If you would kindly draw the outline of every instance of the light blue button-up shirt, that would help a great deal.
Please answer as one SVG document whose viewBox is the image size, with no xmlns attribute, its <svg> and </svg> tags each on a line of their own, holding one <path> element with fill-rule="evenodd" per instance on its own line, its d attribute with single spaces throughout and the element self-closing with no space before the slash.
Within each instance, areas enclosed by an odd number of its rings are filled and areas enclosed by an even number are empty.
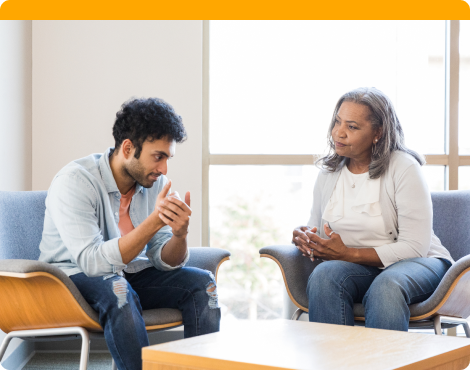
<svg viewBox="0 0 470 370">
<path fill-rule="evenodd" d="M 152 266 L 160 270 L 172 270 L 184 266 L 189 258 L 189 251 L 181 265 L 173 267 L 165 263 L 161 258 L 161 252 L 164 246 L 172 237 L 171 227 L 166 226 L 159 230 L 136 258 L 127 265 L 123 263 L 118 243 L 121 236 L 118 226 L 121 195 L 113 176 L 109 163 L 109 156 L 114 148 L 110 148 L 103 154 L 94 154 L 74 161 L 65 166 L 54 178 L 47 194 L 44 228 L 39 248 L 41 252 L 39 260 L 53 264 L 62 269 L 68 276 L 82 272 L 91 277 L 118 274 L 123 270 L 129 273 L 134 273 Z M 156 198 L 168 179 L 162 174 L 150 189 L 137 184 L 129 209 L 130 218 L 135 228 L 139 225 L 154 211 Z"/>
</svg>

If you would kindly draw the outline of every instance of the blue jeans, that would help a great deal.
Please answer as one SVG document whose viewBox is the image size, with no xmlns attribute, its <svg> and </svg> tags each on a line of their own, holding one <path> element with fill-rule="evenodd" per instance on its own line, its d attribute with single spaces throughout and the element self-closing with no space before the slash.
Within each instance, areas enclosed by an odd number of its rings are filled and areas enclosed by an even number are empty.
<svg viewBox="0 0 470 370">
<path fill-rule="evenodd" d="M 447 260 L 432 258 L 413 258 L 397 262 L 384 269 L 341 261 L 326 261 L 318 265 L 309 277 L 307 288 L 307 293 L 309 301 L 309 321 L 345 325 L 354 325 L 354 318 L 353 309 L 354 303 L 362 303 L 365 308 L 365 327 L 404 331 L 408 330 L 410 314 L 409 305 L 421 302 L 430 297 L 451 265 Z"/>
<path fill-rule="evenodd" d="M 218 305 L 216 289 L 210 292 L 215 286 L 214 276 L 211 272 L 193 267 L 184 267 L 180 269 L 169 271 L 161 271 L 151 267 L 136 273 L 125 274 L 125 278 L 117 276 L 105 280 L 101 277 L 88 277 L 83 273 L 72 275 L 70 277 L 88 303 L 99 315 L 99 322 L 103 329 L 107 345 L 114 360 L 119 370 L 127 370 L 142 369 L 141 351 L 142 347 L 148 346 L 149 342 L 142 315 L 142 310 L 158 308 L 176 308 L 182 311 L 185 338 L 219 331 L 220 317 L 220 309 Z"/>
</svg>

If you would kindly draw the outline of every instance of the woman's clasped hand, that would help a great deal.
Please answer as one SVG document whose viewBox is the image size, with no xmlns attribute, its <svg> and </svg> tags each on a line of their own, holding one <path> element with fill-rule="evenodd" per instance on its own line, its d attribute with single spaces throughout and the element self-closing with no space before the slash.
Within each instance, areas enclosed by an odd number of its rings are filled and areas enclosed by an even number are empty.
<svg viewBox="0 0 470 370">
<path fill-rule="evenodd" d="M 349 260 L 350 250 L 343 242 L 340 235 L 336 233 L 325 223 L 323 226 L 324 231 L 328 238 L 324 239 L 317 235 L 317 227 L 310 228 L 307 226 L 301 226 L 295 229 L 293 233 L 293 242 L 302 253 L 303 256 L 309 257 L 313 261 L 315 257 L 324 260 L 340 260 L 347 261 Z"/>
</svg>

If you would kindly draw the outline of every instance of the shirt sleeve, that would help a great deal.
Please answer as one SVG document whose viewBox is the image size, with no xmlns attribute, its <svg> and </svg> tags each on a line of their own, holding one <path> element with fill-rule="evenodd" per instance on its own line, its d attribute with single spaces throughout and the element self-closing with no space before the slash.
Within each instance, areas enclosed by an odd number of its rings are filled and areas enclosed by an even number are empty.
<svg viewBox="0 0 470 370">
<path fill-rule="evenodd" d="M 99 222 L 97 214 L 97 207 L 98 197 L 93 187 L 78 174 L 74 173 L 61 175 L 55 178 L 49 190 L 46 202 L 47 209 L 65 246 L 72 256 L 73 262 L 89 277 L 101 276 L 120 271 L 126 267 L 122 260 L 117 238 L 105 241 L 99 226 Z"/>
<path fill-rule="evenodd" d="M 322 199 L 321 192 L 322 191 L 321 178 L 324 174 L 320 172 L 317 177 L 314 187 L 313 196 L 313 202 L 310 216 L 309 220 L 307 224 L 310 228 L 317 227 L 318 229 L 317 233 L 320 233 L 321 227 L 321 219 L 322 215 L 321 210 L 321 203 Z"/>
<path fill-rule="evenodd" d="M 153 266 L 157 269 L 163 271 L 168 271 L 177 269 L 182 267 L 188 262 L 189 258 L 189 248 L 188 248 L 184 259 L 181 264 L 176 266 L 172 266 L 164 262 L 161 257 L 161 253 L 165 245 L 169 242 L 173 235 L 169 226 L 165 226 L 154 236 L 148 244 L 147 250 L 146 254 Z"/>
<path fill-rule="evenodd" d="M 422 173 L 421 167 L 418 163 L 414 163 L 407 167 L 405 171 L 394 179 L 395 191 L 395 200 L 398 222 L 398 230 L 397 241 L 394 243 L 387 244 L 374 248 L 384 266 L 387 267 L 396 262 L 406 259 L 418 257 L 427 257 L 430 247 L 432 231 L 432 221 L 433 215 L 431 197 L 426 182 Z"/>
</svg>

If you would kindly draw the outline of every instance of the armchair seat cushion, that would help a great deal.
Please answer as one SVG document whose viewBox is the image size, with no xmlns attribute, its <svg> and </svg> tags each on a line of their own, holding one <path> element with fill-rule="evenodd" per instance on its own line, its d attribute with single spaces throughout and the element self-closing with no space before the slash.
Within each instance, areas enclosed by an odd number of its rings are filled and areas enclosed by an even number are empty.
<svg viewBox="0 0 470 370">
<path fill-rule="evenodd" d="M 162 325 L 179 322 L 182 322 L 183 320 L 181 311 L 177 309 L 165 308 L 161 308 L 157 309 L 143 310 L 142 315 L 146 326 L 149 327 L 149 326 Z"/>
</svg>

